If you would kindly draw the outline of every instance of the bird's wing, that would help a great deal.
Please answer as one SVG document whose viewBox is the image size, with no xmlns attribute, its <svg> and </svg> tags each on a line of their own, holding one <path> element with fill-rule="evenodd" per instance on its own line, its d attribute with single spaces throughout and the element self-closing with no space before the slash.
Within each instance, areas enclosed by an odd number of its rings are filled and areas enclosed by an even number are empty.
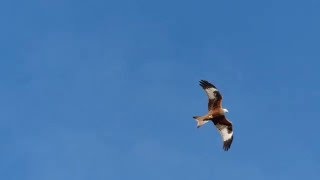
<svg viewBox="0 0 320 180">
<path fill-rule="evenodd" d="M 223 149 L 226 151 L 228 151 L 230 148 L 233 141 L 233 127 L 232 123 L 228 120 L 226 118 L 224 115 L 222 115 L 212 119 L 213 122 L 215 126 L 218 130 L 222 138 L 223 142 Z"/>
<path fill-rule="evenodd" d="M 203 88 L 208 96 L 209 100 L 208 105 L 208 109 L 209 111 L 214 109 L 217 108 L 221 108 L 222 106 L 222 96 L 218 89 L 212 84 L 205 80 L 201 80 L 199 85 Z"/>
</svg>

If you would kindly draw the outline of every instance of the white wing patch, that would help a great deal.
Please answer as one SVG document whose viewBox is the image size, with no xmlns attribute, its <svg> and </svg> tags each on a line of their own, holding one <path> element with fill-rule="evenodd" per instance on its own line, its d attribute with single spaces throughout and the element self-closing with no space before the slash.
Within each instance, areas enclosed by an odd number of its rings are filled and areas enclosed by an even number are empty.
<svg viewBox="0 0 320 180">
<path fill-rule="evenodd" d="M 216 126 L 221 136 L 223 141 L 226 141 L 232 138 L 233 132 L 233 131 L 230 133 L 228 133 L 228 129 L 227 129 L 228 127 L 224 125 L 218 124 L 214 125 Z"/>
<path fill-rule="evenodd" d="M 219 91 L 215 88 L 212 87 L 210 88 L 205 89 L 205 90 L 207 94 L 209 99 L 215 99 L 216 97 L 214 93 L 214 92 Z"/>
</svg>

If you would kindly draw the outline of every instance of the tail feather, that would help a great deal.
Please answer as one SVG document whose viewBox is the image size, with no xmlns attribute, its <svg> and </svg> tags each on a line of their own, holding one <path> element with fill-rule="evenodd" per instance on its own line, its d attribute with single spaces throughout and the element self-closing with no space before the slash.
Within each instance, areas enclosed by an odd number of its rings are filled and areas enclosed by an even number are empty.
<svg viewBox="0 0 320 180">
<path fill-rule="evenodd" d="M 208 122 L 210 121 L 204 121 L 202 117 L 200 116 L 195 116 L 193 117 L 197 122 L 197 128 L 199 128 Z"/>
</svg>

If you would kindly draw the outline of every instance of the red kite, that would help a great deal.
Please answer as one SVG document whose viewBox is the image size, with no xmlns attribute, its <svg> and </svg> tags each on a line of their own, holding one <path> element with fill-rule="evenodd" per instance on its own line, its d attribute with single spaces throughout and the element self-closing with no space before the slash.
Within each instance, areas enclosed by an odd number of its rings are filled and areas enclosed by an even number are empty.
<svg viewBox="0 0 320 180">
<path fill-rule="evenodd" d="M 225 113 L 228 113 L 228 110 L 222 107 L 222 96 L 218 89 L 212 84 L 205 80 L 201 80 L 199 85 L 203 88 L 207 95 L 209 100 L 208 105 L 208 112 L 206 115 L 202 116 L 195 116 L 192 118 L 196 119 L 197 123 L 197 128 L 199 128 L 208 122 L 211 121 L 213 122 L 215 126 L 218 130 L 222 138 L 223 142 L 223 148 L 226 152 L 230 149 L 233 139 L 233 127 L 232 122 L 231 122 L 225 117 Z"/>
</svg>

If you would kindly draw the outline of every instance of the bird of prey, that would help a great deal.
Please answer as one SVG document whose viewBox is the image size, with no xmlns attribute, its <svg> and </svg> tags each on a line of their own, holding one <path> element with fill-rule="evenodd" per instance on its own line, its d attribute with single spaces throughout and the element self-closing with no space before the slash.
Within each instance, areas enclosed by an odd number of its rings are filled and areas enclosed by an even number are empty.
<svg viewBox="0 0 320 180">
<path fill-rule="evenodd" d="M 233 127 L 232 122 L 231 122 L 226 118 L 225 113 L 228 113 L 228 110 L 222 107 L 222 96 L 218 89 L 212 84 L 209 82 L 205 80 L 200 80 L 200 84 L 199 85 L 203 88 L 207 95 L 209 100 L 208 105 L 208 112 L 206 115 L 202 116 L 196 116 L 192 117 L 197 121 L 197 128 L 199 128 L 205 124 L 210 121 L 213 122 L 213 123 L 219 132 L 222 138 L 223 142 L 223 148 L 226 152 L 230 149 L 233 139 Z"/>
</svg>

